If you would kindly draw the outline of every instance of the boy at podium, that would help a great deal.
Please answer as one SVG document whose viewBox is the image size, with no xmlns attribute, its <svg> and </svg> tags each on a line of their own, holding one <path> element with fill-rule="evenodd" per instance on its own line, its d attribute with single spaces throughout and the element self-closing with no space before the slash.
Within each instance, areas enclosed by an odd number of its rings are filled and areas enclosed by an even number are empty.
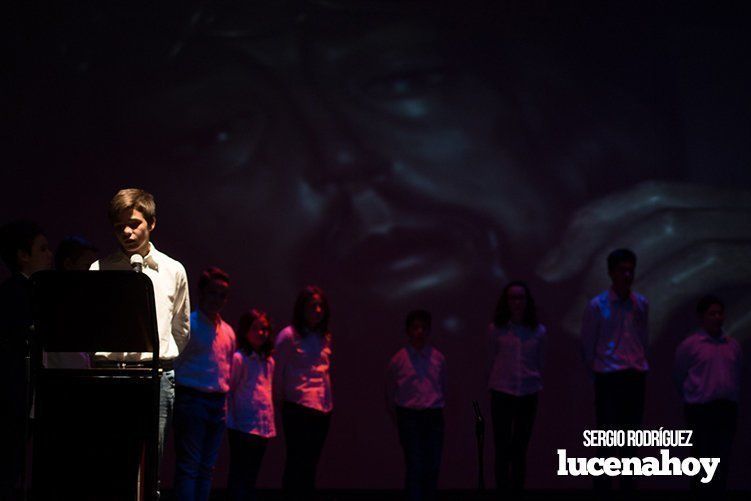
<svg viewBox="0 0 751 501">
<path fill-rule="evenodd" d="M 131 188 L 118 191 L 109 204 L 108 216 L 113 228 L 119 250 L 102 259 L 96 261 L 91 265 L 90 270 L 134 270 L 143 273 L 151 279 L 154 289 L 159 345 L 159 363 L 163 370 L 163 376 L 161 380 L 159 418 L 159 457 L 162 457 L 167 429 L 171 421 L 175 394 L 174 360 L 188 343 L 190 331 L 190 311 L 187 275 L 182 264 L 156 249 L 150 239 L 156 224 L 156 210 L 154 197 L 142 189 Z M 151 360 L 152 353 L 96 352 L 94 362 L 112 362 L 136 365 Z"/>
</svg>

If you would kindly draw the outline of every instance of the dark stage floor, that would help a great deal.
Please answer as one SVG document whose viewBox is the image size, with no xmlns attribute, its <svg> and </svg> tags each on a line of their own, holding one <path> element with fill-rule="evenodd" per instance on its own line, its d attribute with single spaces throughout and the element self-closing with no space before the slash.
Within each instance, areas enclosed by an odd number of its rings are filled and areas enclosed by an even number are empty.
<svg viewBox="0 0 751 501">
<path fill-rule="evenodd" d="M 567 501 L 580 500 L 584 501 L 601 499 L 630 501 L 634 500 L 643 501 L 684 500 L 689 501 L 697 498 L 688 491 L 641 491 L 627 496 L 610 494 L 604 497 L 598 497 L 591 491 L 534 491 L 525 493 L 522 497 L 513 498 L 507 495 L 502 496 L 489 491 L 482 492 L 463 490 L 447 490 L 439 493 L 438 501 L 452 501 L 469 500 L 486 501 L 502 499 L 506 500 L 515 499 L 526 501 Z M 320 492 L 316 501 L 360 501 L 401 500 L 405 498 L 401 491 L 385 490 L 331 490 Z M 273 490 L 260 490 L 259 495 L 259 501 L 279 501 L 284 500 L 281 491 Z M 726 501 L 745 501 L 751 498 L 751 491 L 739 492 L 727 492 Z M 212 501 L 226 500 L 224 491 L 214 491 L 211 496 Z M 169 501 L 176 501 L 171 492 L 167 491 L 163 493 L 162 499 Z M 721 499 L 716 496 L 711 496 L 710 499 Z"/>
</svg>

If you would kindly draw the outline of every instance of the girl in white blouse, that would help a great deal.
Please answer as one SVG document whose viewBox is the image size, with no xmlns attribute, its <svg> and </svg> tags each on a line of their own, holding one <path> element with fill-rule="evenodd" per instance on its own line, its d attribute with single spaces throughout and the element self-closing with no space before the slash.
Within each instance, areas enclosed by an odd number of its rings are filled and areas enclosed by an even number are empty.
<svg viewBox="0 0 751 501">
<path fill-rule="evenodd" d="M 254 309 L 242 315 L 238 324 L 237 337 L 238 350 L 234 353 L 231 370 L 227 420 L 228 436 L 230 448 L 230 463 L 228 483 L 229 499 L 234 501 L 254 499 L 255 484 L 269 438 L 276 436 L 272 395 L 272 382 L 275 362 L 271 354 L 274 344 L 271 334 L 271 327 L 267 316 L 264 312 Z"/>
<path fill-rule="evenodd" d="M 275 354 L 277 361 L 275 384 L 277 399 L 282 401 L 281 409 L 286 448 L 286 460 L 283 478 L 283 488 L 287 496 L 293 498 L 308 499 L 315 490 L 315 480 L 318 462 L 327 436 L 333 407 L 330 372 L 331 346 L 331 334 L 328 328 L 330 312 L 328 301 L 322 289 L 315 286 L 307 286 L 299 293 L 294 307 L 292 324 L 281 331 L 277 336 Z"/>
<path fill-rule="evenodd" d="M 542 370 L 546 329 L 537 320 L 535 304 L 529 289 L 524 282 L 510 282 L 502 291 L 489 332 L 492 360 L 489 384 L 495 447 L 495 469 L 496 485 L 499 490 L 519 491 L 523 489 L 526 469 L 526 455 L 537 409 L 538 393 L 542 388 Z"/>
</svg>

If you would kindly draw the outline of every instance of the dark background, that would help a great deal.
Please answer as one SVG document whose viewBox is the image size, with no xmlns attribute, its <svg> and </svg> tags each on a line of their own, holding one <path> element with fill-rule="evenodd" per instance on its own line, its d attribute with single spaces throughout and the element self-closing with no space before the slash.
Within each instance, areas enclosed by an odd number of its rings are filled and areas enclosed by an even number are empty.
<svg viewBox="0 0 751 501">
<path fill-rule="evenodd" d="M 158 248 L 185 264 L 193 286 L 202 268 L 214 263 L 232 274 L 233 292 L 225 317 L 233 324 L 244 308 L 267 308 L 279 329 L 287 323 L 298 288 L 316 282 L 327 290 L 333 308 L 335 412 L 318 479 L 324 488 L 398 488 L 402 481 L 402 460 L 395 429 L 383 409 L 384 364 L 403 342 L 402 318 L 409 309 L 425 306 L 434 313 L 433 343 L 447 355 L 450 382 L 441 487 L 472 488 L 476 477 L 472 399 L 478 399 L 488 417 L 486 329 L 503 282 L 519 278 L 529 281 L 550 336 L 543 394 L 529 454 L 528 485 L 533 488 L 586 488 L 590 480 L 555 476 L 556 448 L 567 448 L 570 455 L 595 455 L 581 446 L 581 431 L 594 426 L 591 384 L 578 355 L 577 327 L 586 299 L 608 286 L 604 258 L 610 249 L 628 245 L 640 255 L 635 288 L 650 298 L 652 323 L 645 427 L 682 428 L 682 405 L 670 378 L 674 349 L 694 324 L 693 306 L 700 295 L 712 291 L 727 299 L 728 331 L 742 342 L 747 357 L 751 324 L 751 219 L 749 17 L 742 2 L 357 2 L 16 2 L 6 10 L 7 64 L 3 80 L 4 152 L 0 222 L 23 217 L 41 222 L 54 246 L 66 235 L 83 234 L 107 253 L 115 248 L 106 217 L 108 199 L 121 187 L 141 186 L 156 195 L 158 220 L 153 239 Z M 729 487 L 750 490 L 749 367 L 746 363 L 741 411 Z M 260 478 L 263 486 L 279 486 L 283 457 L 282 437 L 272 440 Z M 654 489 L 685 486 L 681 478 L 650 478 L 640 484 Z M 227 458 L 222 456 L 215 482 L 224 484 Z"/>
</svg>

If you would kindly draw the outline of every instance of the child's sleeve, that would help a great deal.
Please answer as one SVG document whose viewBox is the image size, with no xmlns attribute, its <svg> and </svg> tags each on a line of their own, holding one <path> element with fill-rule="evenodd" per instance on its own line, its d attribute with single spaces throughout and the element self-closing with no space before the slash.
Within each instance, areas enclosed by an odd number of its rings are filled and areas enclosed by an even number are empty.
<svg viewBox="0 0 751 501">
<path fill-rule="evenodd" d="M 242 356 L 240 352 L 235 352 L 231 360 L 232 360 L 230 370 L 230 387 L 227 400 L 227 418 L 228 422 L 236 423 L 235 414 L 235 403 L 234 394 L 239 388 L 242 376 Z"/>
<path fill-rule="evenodd" d="M 690 368 L 692 364 L 692 360 L 690 344 L 690 338 L 688 338 L 681 342 L 676 350 L 673 369 L 673 381 L 678 391 L 683 398 L 683 386 L 688 374 Z"/>
<path fill-rule="evenodd" d="M 446 360 L 445 356 L 442 356 L 441 361 L 440 381 L 442 394 L 445 400 L 447 394 L 448 384 L 447 379 L 447 375 Z"/>
<path fill-rule="evenodd" d="M 537 367 L 540 374 L 542 375 L 545 363 L 546 354 L 547 350 L 547 331 L 544 325 L 539 326 L 540 331 L 539 335 L 538 354 Z"/>
<path fill-rule="evenodd" d="M 239 352 L 235 352 L 231 360 L 230 375 L 230 394 L 238 387 L 240 380 L 240 374 L 242 363 L 242 356 Z"/>
<path fill-rule="evenodd" d="M 274 369 L 272 379 L 272 393 L 274 401 L 281 402 L 284 398 L 284 394 L 285 374 L 289 356 L 290 340 L 288 333 L 288 329 L 283 329 L 277 336 L 275 343 L 274 360 Z"/>
<path fill-rule="evenodd" d="M 187 276 L 184 268 L 180 266 L 176 279 L 176 290 L 172 322 L 172 335 L 178 348 L 180 354 L 188 343 L 190 335 L 190 306 Z"/>
<path fill-rule="evenodd" d="M 596 351 L 599 326 L 599 315 L 597 311 L 597 307 L 591 301 L 585 309 L 582 321 L 581 332 L 581 346 L 583 359 L 588 370 L 593 370 Z"/>
<path fill-rule="evenodd" d="M 394 360 L 392 357 L 388 363 L 385 372 L 385 382 L 384 389 L 385 405 L 388 412 L 393 413 L 395 402 L 395 397 L 397 388 L 396 383 L 396 376 L 395 371 Z"/>
</svg>

